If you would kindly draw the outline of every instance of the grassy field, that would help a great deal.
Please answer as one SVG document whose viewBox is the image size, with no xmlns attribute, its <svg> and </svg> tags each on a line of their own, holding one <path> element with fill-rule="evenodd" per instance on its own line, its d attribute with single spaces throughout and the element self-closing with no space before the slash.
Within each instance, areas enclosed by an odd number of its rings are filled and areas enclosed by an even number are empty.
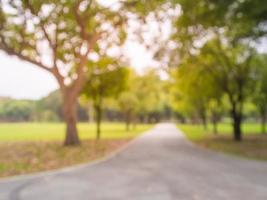
<svg viewBox="0 0 267 200">
<path fill-rule="evenodd" d="M 54 140 L 62 141 L 64 138 L 64 133 L 65 127 L 63 123 L 0 123 L 0 142 L 3 141 L 56 141 Z M 152 127 L 152 125 L 137 125 L 136 128 L 128 132 L 125 131 L 125 125 L 122 123 L 103 123 L 102 128 L 102 135 L 101 135 L 103 139 L 126 139 L 132 138 L 136 136 L 146 130 Z M 79 123 L 78 125 L 79 135 L 81 139 L 94 139 L 96 134 L 96 130 L 95 124 Z"/>
<path fill-rule="evenodd" d="M 218 128 L 219 132 L 218 135 L 214 135 L 212 131 L 212 127 L 213 126 L 209 125 L 208 130 L 204 130 L 204 129 L 201 125 L 181 124 L 177 125 L 185 134 L 187 138 L 199 145 L 213 150 L 232 154 L 248 158 L 263 160 L 267 160 L 267 134 L 265 135 L 261 133 L 261 129 L 259 124 L 245 123 L 242 128 L 244 133 L 242 142 L 233 142 L 232 129 L 231 124 L 219 124 Z"/>
<path fill-rule="evenodd" d="M 0 124 L 0 177 L 11 176 L 54 169 L 90 161 L 100 158 L 121 147 L 127 143 L 133 138 L 154 126 L 152 125 L 139 125 L 133 130 L 126 132 L 124 124 L 116 123 L 104 123 L 102 127 L 102 140 L 98 141 L 94 141 L 95 135 L 95 124 L 80 123 L 78 126 L 82 142 L 81 146 L 71 147 L 64 147 L 62 146 L 64 135 L 64 124 L 56 123 L 11 123 L 9 124 Z"/>
</svg>

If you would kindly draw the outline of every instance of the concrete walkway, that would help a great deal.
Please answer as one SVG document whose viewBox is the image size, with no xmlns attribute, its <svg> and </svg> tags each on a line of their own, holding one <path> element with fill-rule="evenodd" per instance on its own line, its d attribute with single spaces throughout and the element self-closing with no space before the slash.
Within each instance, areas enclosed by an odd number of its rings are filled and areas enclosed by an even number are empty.
<svg viewBox="0 0 267 200">
<path fill-rule="evenodd" d="M 0 199 L 5 200 L 117 200 L 207 200 L 267 200 L 267 163 L 242 159 L 213 152 L 196 147 L 186 140 L 181 133 L 173 124 L 161 124 L 137 139 L 127 148 L 123 151 L 110 159 L 95 165 L 88 165 L 70 170 L 66 171 L 61 171 L 44 176 L 32 176 L 23 178 L 0 181 Z"/>
</svg>

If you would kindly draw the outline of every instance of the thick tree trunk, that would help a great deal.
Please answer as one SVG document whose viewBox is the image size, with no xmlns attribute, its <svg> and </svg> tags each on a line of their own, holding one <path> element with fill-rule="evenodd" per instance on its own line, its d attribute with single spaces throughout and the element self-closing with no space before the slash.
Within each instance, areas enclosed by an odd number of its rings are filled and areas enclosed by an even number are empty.
<svg viewBox="0 0 267 200">
<path fill-rule="evenodd" d="M 231 114 L 233 130 L 233 137 L 234 141 L 238 142 L 242 141 L 242 129 L 241 129 L 243 113 L 243 100 L 242 95 L 239 95 L 239 96 L 238 100 L 235 101 L 232 94 L 231 96 L 229 93 L 229 98 L 231 105 Z"/>
<path fill-rule="evenodd" d="M 235 119 L 234 124 L 234 140 L 237 141 L 242 141 L 242 137 L 241 124 L 241 120 L 239 119 Z"/>
<path fill-rule="evenodd" d="M 77 125 L 76 127 L 77 121 L 77 97 L 73 97 L 70 95 L 65 93 L 63 101 L 64 103 L 64 117 L 66 124 L 66 133 L 65 138 L 64 145 L 69 146 L 79 145 L 80 143 L 80 141 L 78 136 Z"/>
<path fill-rule="evenodd" d="M 241 128 L 242 118 L 241 114 L 236 112 L 234 109 L 232 112 L 233 126 L 234 136 L 234 140 L 238 142 L 241 141 L 242 141 L 242 132 Z"/>
</svg>

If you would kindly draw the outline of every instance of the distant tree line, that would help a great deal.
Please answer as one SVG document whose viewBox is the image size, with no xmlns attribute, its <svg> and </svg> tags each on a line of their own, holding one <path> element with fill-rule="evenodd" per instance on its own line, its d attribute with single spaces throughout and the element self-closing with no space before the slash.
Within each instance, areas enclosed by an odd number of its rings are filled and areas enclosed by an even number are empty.
<svg viewBox="0 0 267 200">
<path fill-rule="evenodd" d="M 161 80 L 157 72 L 152 69 L 143 75 L 138 75 L 133 71 L 128 68 L 119 68 L 121 73 L 116 70 L 114 72 L 114 76 L 109 72 L 104 72 L 104 76 L 94 76 L 93 83 L 86 85 L 78 103 L 77 116 L 79 122 L 95 122 L 99 120 L 99 107 L 101 107 L 101 121 L 124 121 L 127 129 L 139 123 L 154 123 L 164 119 L 169 119 L 172 114 L 170 106 L 168 102 L 169 97 L 167 91 L 164 87 L 167 87 L 167 82 Z M 56 90 L 40 100 L 20 100 L 8 98 L 0 97 L 0 122 L 29 122 L 33 121 L 40 122 L 64 122 L 64 115 L 62 109 L 63 104 L 60 91 Z M 98 98 L 102 98 L 100 106 Z M 108 77 L 105 73 L 109 73 Z"/>
</svg>

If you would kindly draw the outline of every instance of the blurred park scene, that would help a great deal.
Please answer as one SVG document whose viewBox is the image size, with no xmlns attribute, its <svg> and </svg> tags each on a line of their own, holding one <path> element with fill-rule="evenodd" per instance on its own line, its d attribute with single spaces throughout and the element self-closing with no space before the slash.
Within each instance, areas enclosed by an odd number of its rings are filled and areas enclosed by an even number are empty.
<svg viewBox="0 0 267 200">
<path fill-rule="evenodd" d="M 114 0 L 47 0 L 43 1 L 31 0 L 0 0 L 0 172 L 0 176 L 9 176 L 59 168 L 101 158 L 125 145 L 130 141 L 161 122 L 171 122 L 181 129 L 187 138 L 202 147 L 251 159 L 267 160 L 267 132 L 266 128 L 267 108 L 267 2 L 258 0 L 160 0 L 156 1 Z"/>
</svg>

